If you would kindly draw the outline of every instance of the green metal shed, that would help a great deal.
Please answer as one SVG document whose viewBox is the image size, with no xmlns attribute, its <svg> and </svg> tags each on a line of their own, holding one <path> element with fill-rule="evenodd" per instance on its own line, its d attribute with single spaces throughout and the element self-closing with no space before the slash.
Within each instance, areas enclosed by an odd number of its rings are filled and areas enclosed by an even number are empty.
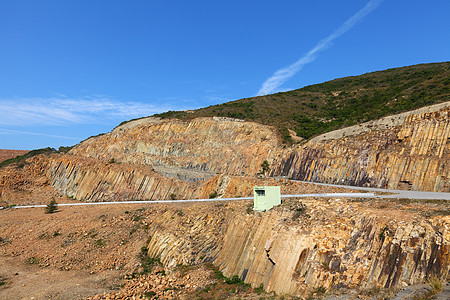
<svg viewBox="0 0 450 300">
<path fill-rule="evenodd" d="M 266 211 L 277 205 L 281 204 L 281 199 L 280 195 L 281 195 L 279 186 L 255 186 L 254 189 L 254 211 Z"/>
</svg>

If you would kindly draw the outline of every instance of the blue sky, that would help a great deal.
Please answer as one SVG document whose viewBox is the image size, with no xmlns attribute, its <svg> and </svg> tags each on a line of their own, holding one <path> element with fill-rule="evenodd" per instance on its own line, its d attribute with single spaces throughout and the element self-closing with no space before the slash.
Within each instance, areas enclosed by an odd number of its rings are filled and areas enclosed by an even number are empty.
<svg viewBox="0 0 450 300">
<path fill-rule="evenodd" d="M 422 63 L 448 61 L 450 54 L 450 0 L 421 1 L 417 0 L 275 1 L 210 1 L 143 1 L 82 0 L 46 1 L 0 0 L 0 149 L 31 149 L 72 145 L 90 136 L 109 131 L 122 121 L 170 110 L 192 109 L 253 96 L 263 93 L 288 90 L 337 78 L 391 68 Z M 339 31 L 344 24 L 368 4 L 373 5 L 343 30 Z M 289 69 L 290 73 L 281 80 L 275 74 Z M 276 83 L 264 86 L 271 79 Z"/>
</svg>

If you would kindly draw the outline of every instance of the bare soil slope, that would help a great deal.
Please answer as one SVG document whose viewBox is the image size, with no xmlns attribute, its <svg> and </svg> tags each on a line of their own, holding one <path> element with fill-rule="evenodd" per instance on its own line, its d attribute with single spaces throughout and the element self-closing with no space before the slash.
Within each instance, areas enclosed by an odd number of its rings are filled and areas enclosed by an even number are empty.
<svg viewBox="0 0 450 300">
<path fill-rule="evenodd" d="M 0 149 L 0 163 L 8 159 L 10 159 L 20 155 L 23 155 L 29 151 L 25 150 L 10 150 Z"/>
</svg>

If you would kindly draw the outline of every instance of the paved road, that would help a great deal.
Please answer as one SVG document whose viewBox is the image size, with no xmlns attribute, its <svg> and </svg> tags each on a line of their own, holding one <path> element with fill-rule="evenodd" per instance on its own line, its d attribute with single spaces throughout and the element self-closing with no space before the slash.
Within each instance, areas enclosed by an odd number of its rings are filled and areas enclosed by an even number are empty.
<svg viewBox="0 0 450 300">
<path fill-rule="evenodd" d="M 375 195 L 374 198 L 397 198 L 420 199 L 427 199 L 446 200 L 450 200 L 450 193 L 436 192 L 413 191 L 401 190 L 387 190 L 394 194 L 386 195 Z M 381 192 L 383 193 L 388 191 L 385 189 L 378 188 L 360 187 L 343 185 L 327 184 L 311 182 L 301 181 L 297 181 L 295 182 L 309 183 L 326 186 L 339 187 L 356 190 L 361 190 L 375 192 Z"/>
</svg>

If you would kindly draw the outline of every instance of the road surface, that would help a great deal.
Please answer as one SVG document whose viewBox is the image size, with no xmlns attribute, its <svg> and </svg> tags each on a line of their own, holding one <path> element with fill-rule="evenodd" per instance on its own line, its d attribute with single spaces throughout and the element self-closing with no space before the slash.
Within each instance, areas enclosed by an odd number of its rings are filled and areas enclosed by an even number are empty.
<svg viewBox="0 0 450 300">
<path fill-rule="evenodd" d="M 304 183 L 308 183 L 318 185 L 337 187 L 363 191 L 377 192 L 384 193 L 388 192 L 392 194 L 382 195 L 375 195 L 375 198 L 397 198 L 418 199 L 423 199 L 446 200 L 450 200 L 450 193 L 438 192 L 413 191 L 403 190 L 393 190 L 389 189 L 389 190 L 378 188 L 360 187 L 343 185 L 329 184 L 292 180 L 294 181 Z"/>
</svg>

